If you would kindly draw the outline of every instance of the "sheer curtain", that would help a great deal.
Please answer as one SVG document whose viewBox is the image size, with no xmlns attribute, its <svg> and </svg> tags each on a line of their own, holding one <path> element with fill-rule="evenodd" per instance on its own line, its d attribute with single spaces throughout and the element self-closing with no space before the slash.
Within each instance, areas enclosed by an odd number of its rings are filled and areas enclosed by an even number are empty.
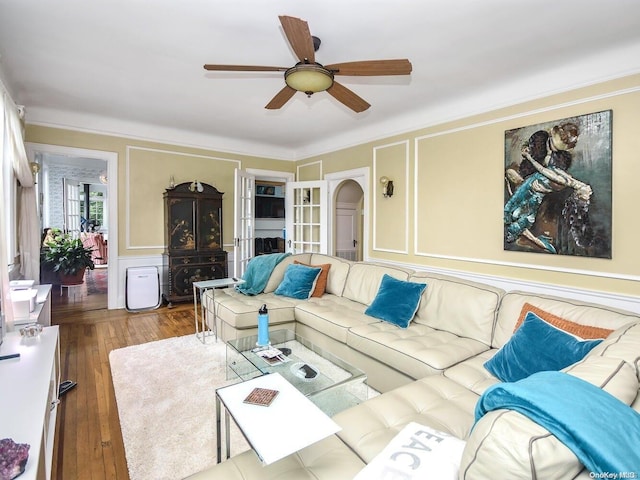
<svg viewBox="0 0 640 480">
<path fill-rule="evenodd" d="M 0 146 L 2 153 L 2 173 L 0 177 L 0 181 L 4 181 L 3 177 L 6 172 L 3 166 L 9 162 L 15 176 L 20 183 L 17 194 L 18 236 L 18 249 L 20 253 L 20 273 L 24 278 L 39 281 L 40 245 L 40 231 L 34 180 L 26 154 L 24 144 L 20 114 L 20 110 L 15 104 L 2 84 L 0 82 L 0 104 L 2 117 L 0 121 Z M 9 274 L 8 266 L 13 259 L 9 258 L 12 252 L 8 252 L 5 243 L 7 225 L 4 209 L 0 209 L 0 230 L 2 247 L 0 247 L 0 282 L 2 286 L 3 300 L 3 306 L 7 306 Z M 10 326 L 13 322 L 11 309 L 3 308 L 6 321 Z"/>
<path fill-rule="evenodd" d="M 9 107 L 5 106 L 5 130 L 8 126 L 5 148 L 9 147 L 9 158 L 11 159 L 14 173 L 20 185 L 18 189 L 18 243 L 20 255 L 20 272 L 24 278 L 39 281 L 40 253 L 40 231 L 34 177 L 31 170 L 24 146 L 21 121 L 18 108 L 14 105 Z"/>
<path fill-rule="evenodd" d="M 8 269 L 9 261 L 9 254 L 7 250 L 5 209 L 0 207 L 0 267 L 1 309 L 0 313 L 2 316 L 0 328 L 0 344 L 6 329 L 6 324 L 13 325 L 13 317 L 11 309 L 6 308 L 7 304 L 9 285 Z M 5 99 L 7 95 L 1 83 L 0 84 L 0 151 L 2 154 L 2 161 L 0 164 L 0 189 L 4 190 L 5 186 L 4 179 L 6 171 L 4 167 L 5 157 L 4 149 L 5 141 Z M 4 200 L 4 191 L 2 197 Z"/>
</svg>

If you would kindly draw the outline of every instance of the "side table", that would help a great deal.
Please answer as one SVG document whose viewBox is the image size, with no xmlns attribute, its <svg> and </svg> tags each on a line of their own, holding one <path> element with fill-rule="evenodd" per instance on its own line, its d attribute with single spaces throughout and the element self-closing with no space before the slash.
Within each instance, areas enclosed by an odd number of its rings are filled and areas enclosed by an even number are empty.
<svg viewBox="0 0 640 480">
<path fill-rule="evenodd" d="M 216 342 L 217 340 L 217 329 L 215 299 L 215 289 L 232 286 L 239 284 L 244 283 L 244 280 L 233 278 L 223 278 L 203 281 L 193 282 L 194 311 L 195 323 L 195 331 L 196 337 L 200 339 L 202 343 L 206 343 L 206 337 L 213 335 Z M 207 311 L 211 312 L 213 316 L 213 326 L 207 325 L 206 316 Z M 211 290 L 211 298 L 205 302 L 202 297 L 207 290 Z M 198 298 L 200 295 L 200 322 L 198 318 Z"/>
<path fill-rule="evenodd" d="M 225 410 L 225 442 L 226 458 L 230 458 L 229 417 L 230 415 L 264 465 L 267 465 L 340 431 L 341 427 L 337 424 L 308 398 L 278 373 L 272 373 L 247 381 L 216 389 L 216 423 L 217 463 L 222 461 L 221 409 L 221 403 Z M 275 390 L 279 393 L 269 406 L 261 406 L 245 403 L 244 399 L 257 387 Z"/>
</svg>

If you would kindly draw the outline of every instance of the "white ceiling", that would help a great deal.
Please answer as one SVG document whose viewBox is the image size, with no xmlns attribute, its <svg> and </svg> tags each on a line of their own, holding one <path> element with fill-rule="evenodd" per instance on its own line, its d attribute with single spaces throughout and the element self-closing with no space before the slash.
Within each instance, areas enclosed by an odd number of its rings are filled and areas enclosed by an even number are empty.
<svg viewBox="0 0 640 480">
<path fill-rule="evenodd" d="M 621 0 L 283 0 L 0 0 L 0 69 L 6 85 L 16 102 L 26 106 L 27 122 L 151 139 L 283 159 L 298 159 L 514 103 L 629 74 L 640 72 L 640 0 Z M 308 20 L 311 32 L 323 40 L 315 60 L 326 64 L 358 60 L 408 58 L 414 66 L 410 77 L 341 77 L 339 81 L 373 105 L 363 113 L 355 114 L 323 91 L 310 98 L 299 92 L 281 110 L 269 111 L 263 108 L 285 84 L 281 73 L 249 73 L 205 72 L 204 63 L 292 66 L 296 61 L 277 19 L 283 14 Z"/>
</svg>

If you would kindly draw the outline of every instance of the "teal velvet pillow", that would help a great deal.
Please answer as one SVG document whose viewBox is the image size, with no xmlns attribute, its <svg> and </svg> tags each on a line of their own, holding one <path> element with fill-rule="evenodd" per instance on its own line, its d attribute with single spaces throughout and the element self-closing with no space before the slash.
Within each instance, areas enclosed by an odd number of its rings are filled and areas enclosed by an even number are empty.
<svg viewBox="0 0 640 480">
<path fill-rule="evenodd" d="M 314 289 L 318 277 L 322 269 L 307 266 L 300 264 L 291 264 L 286 268 L 283 280 L 273 293 L 280 295 L 298 299 L 304 299 L 309 298 Z"/>
<path fill-rule="evenodd" d="M 422 293 L 427 285 L 423 283 L 418 283 L 399 280 L 385 274 L 375 298 L 369 307 L 365 310 L 365 314 L 394 324 L 406 329 L 417 311 Z"/>
<path fill-rule="evenodd" d="M 523 323 L 516 331 L 505 345 L 495 354 L 493 358 L 484 363 L 484 367 L 492 374 L 503 382 L 514 382 L 540 371 L 558 371 L 582 359 L 589 351 L 600 343 L 603 339 L 582 341 L 571 335 L 549 324 L 532 312 L 528 312 Z"/>
</svg>

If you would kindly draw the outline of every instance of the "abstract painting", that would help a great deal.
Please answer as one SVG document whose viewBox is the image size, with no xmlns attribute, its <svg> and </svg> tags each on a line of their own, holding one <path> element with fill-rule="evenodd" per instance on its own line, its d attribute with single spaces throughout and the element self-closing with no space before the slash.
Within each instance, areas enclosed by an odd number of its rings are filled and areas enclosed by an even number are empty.
<svg viewBox="0 0 640 480">
<path fill-rule="evenodd" d="M 602 258 L 611 258 L 612 212 L 612 110 L 607 110 L 509 130 L 505 134 L 504 209 L 504 250 Z"/>
</svg>

